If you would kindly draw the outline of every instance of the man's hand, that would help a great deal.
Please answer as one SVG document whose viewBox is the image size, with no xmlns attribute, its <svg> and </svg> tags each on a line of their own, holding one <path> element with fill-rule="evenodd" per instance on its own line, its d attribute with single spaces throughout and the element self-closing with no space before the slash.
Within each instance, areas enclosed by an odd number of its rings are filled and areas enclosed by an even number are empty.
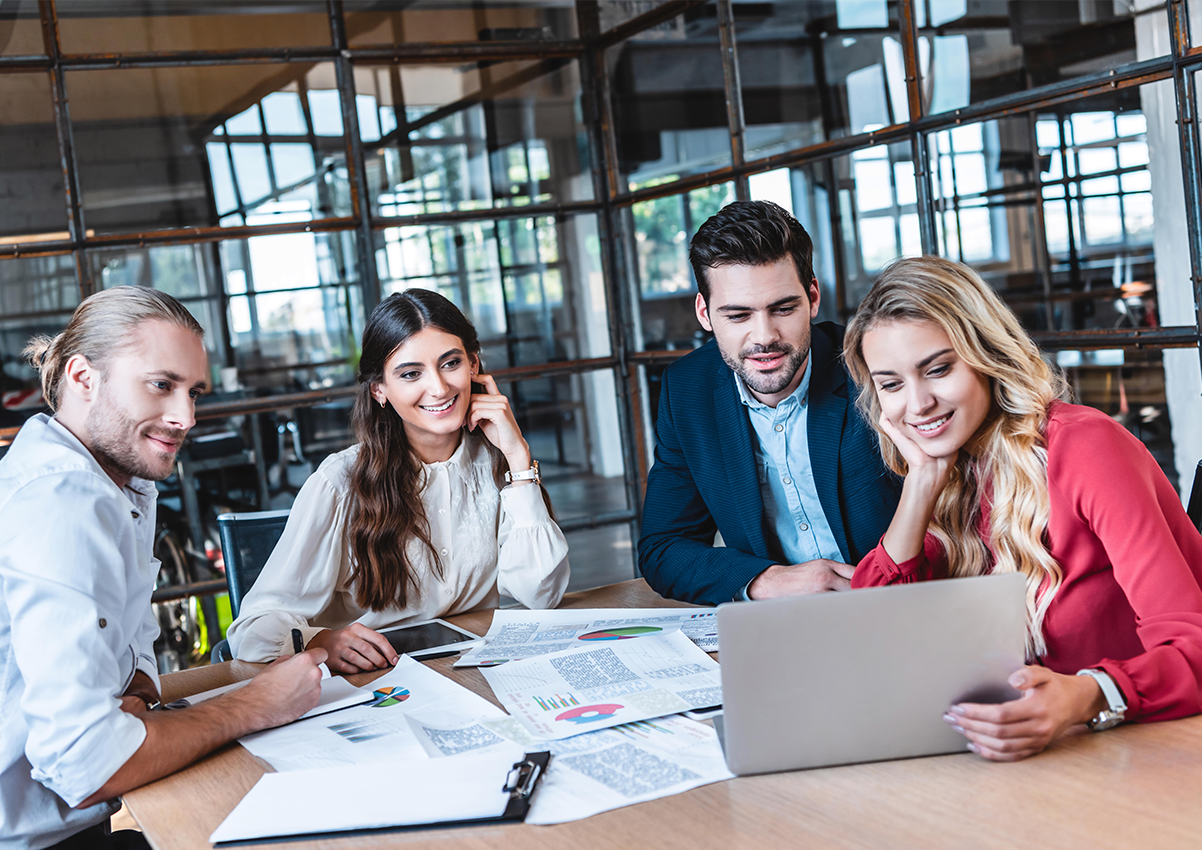
<svg viewBox="0 0 1202 850">
<path fill-rule="evenodd" d="M 753 599 L 763 599 L 784 596 L 802 595 L 830 591 L 841 591 L 850 589 L 850 580 L 854 572 L 853 566 L 826 559 L 817 560 L 793 565 L 774 565 L 765 570 L 751 582 L 748 588 L 748 596 Z"/>
<path fill-rule="evenodd" d="M 180 769 L 220 746 L 251 733 L 291 722 L 315 706 L 320 696 L 322 673 L 319 665 L 327 659 L 323 649 L 312 649 L 269 664 L 245 687 L 189 708 L 170 711 L 146 711 L 144 703 L 137 697 L 123 696 L 121 710 L 138 717 L 145 726 L 146 736 L 138 750 L 95 792 L 76 807 L 82 809 L 117 796 Z"/>
<path fill-rule="evenodd" d="M 961 704 L 952 706 L 943 719 L 969 739 L 969 748 L 991 761 L 1015 761 L 1038 753 L 1076 724 L 1083 724 L 1103 709 L 1107 703 L 1099 685 L 1092 677 L 1074 676 L 1059 674 L 1039 666 L 1027 666 L 1015 672 L 1009 679 L 1011 686 L 1023 692 L 1020 698 L 1000 704 Z"/>
<path fill-rule="evenodd" d="M 127 697 L 135 697 L 141 700 L 145 706 L 159 701 L 160 695 L 151 678 L 143 670 L 136 670 L 130 684 L 122 695 L 123 699 Z"/>
<path fill-rule="evenodd" d="M 336 630 L 326 629 L 319 632 L 309 641 L 308 648 L 324 648 L 328 654 L 328 666 L 332 672 L 350 674 L 387 668 L 396 665 L 399 656 L 389 641 L 381 634 L 359 623 L 353 623 L 349 626 Z"/>
<path fill-rule="evenodd" d="M 237 710 L 249 725 L 256 730 L 276 727 L 293 721 L 315 706 L 320 698 L 322 675 L 319 665 L 327 659 L 324 649 L 311 649 L 299 654 L 276 660 L 255 676 L 251 683 L 223 698 L 233 703 L 238 703 Z"/>
</svg>

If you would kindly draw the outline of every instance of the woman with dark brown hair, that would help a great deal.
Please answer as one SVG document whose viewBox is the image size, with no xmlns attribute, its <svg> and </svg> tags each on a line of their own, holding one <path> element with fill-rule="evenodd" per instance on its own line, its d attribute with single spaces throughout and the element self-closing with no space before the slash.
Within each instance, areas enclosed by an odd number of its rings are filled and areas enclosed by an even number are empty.
<svg viewBox="0 0 1202 850">
<path fill-rule="evenodd" d="M 564 594 L 569 574 L 566 540 L 551 515 L 541 487 L 540 473 L 506 399 L 491 376 L 481 373 L 480 346 L 474 327 L 450 301 L 434 292 L 414 288 L 388 297 L 372 312 L 364 333 L 353 422 L 358 444 L 326 459 L 300 490 L 281 539 L 227 633 L 234 655 L 245 661 L 266 661 L 292 652 L 291 630 L 300 629 L 306 646 L 327 648 L 330 668 L 338 673 L 377 669 L 396 663 L 397 654 L 378 629 L 497 605 L 500 592 L 531 608 L 553 608 Z"/>
</svg>

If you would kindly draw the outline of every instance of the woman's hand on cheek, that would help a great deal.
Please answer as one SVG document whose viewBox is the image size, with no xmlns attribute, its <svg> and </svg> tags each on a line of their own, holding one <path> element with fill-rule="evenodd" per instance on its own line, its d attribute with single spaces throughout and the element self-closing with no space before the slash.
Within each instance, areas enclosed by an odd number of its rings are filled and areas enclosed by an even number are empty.
<svg viewBox="0 0 1202 850">
<path fill-rule="evenodd" d="M 1074 725 L 1084 723 L 1100 710 L 1101 691 L 1094 679 L 1055 673 L 1043 667 L 1027 666 L 1011 675 L 1009 683 L 1022 692 L 1021 698 L 995 705 L 962 703 L 954 706 L 942 718 L 968 739 L 970 748 L 987 759 L 997 761 L 1017 761 L 1040 752 Z"/>
<path fill-rule="evenodd" d="M 505 455 L 511 469 L 516 472 L 529 469 L 532 464 L 529 448 L 514 417 L 508 398 L 501 394 L 493 376 L 481 374 L 475 380 L 485 386 L 487 393 L 473 394 L 467 420 L 469 430 L 480 428 L 485 437 Z"/>
<path fill-rule="evenodd" d="M 892 421 L 882 414 L 879 420 L 879 425 L 905 459 L 908 467 L 907 480 L 912 479 L 924 489 L 937 494 L 941 492 L 947 484 L 957 459 L 956 455 L 945 457 L 933 457 L 925 452 L 917 443 Z"/>
</svg>

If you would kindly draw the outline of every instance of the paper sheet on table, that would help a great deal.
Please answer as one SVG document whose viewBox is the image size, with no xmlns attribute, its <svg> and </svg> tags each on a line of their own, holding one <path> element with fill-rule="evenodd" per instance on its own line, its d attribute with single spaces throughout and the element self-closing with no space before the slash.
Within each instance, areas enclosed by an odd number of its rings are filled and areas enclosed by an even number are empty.
<svg viewBox="0 0 1202 850">
<path fill-rule="evenodd" d="M 247 736 L 240 741 L 245 748 L 280 771 L 385 761 L 400 765 L 413 758 L 425 759 L 425 751 L 413 733 L 410 718 L 423 722 L 440 719 L 450 723 L 503 716 L 503 712 L 488 701 L 417 661 L 402 655 L 394 669 L 374 681 L 366 688 L 372 695 L 371 701 L 332 714 L 299 721 L 289 725 Z"/>
<path fill-rule="evenodd" d="M 321 681 L 321 693 L 317 705 L 299 718 L 299 720 L 326 714 L 367 702 L 372 698 L 371 693 L 356 687 L 341 677 L 332 677 L 328 676 Z M 247 679 L 197 694 L 170 704 L 171 708 L 193 706 L 208 700 L 239 689 L 249 684 L 252 680 Z"/>
<path fill-rule="evenodd" d="M 516 720 L 510 717 L 486 720 L 453 729 L 428 727 L 421 731 L 441 740 L 455 739 L 461 747 L 455 753 L 501 753 L 512 741 L 527 749 L 546 747 L 554 755 L 525 822 L 535 824 L 562 823 L 639 802 L 676 794 L 701 785 L 732 778 L 713 728 L 675 715 L 596 731 L 547 744 L 535 741 Z M 433 756 L 442 755 L 435 746 L 426 749 Z"/>
<path fill-rule="evenodd" d="M 455 662 L 454 666 L 491 666 L 509 661 L 535 657 L 573 648 L 588 649 L 602 643 L 680 630 L 705 652 L 716 652 L 718 648 L 716 609 L 689 608 L 675 609 L 653 608 L 649 609 L 622 609 L 496 610 L 483 645 L 472 649 Z"/>
<path fill-rule="evenodd" d="M 622 724 L 722 703 L 719 665 L 679 631 L 631 640 L 606 642 L 602 647 L 584 650 L 571 649 L 497 666 L 480 668 L 499 701 L 537 741 L 559 739 Z"/>
<path fill-rule="evenodd" d="M 505 752 L 423 762 L 418 766 L 399 763 L 382 772 L 378 767 L 359 765 L 265 774 L 213 833 L 210 842 L 240 841 L 378 828 L 419 825 L 502 816 L 511 795 L 503 790 L 511 766 L 523 758 L 522 748 L 511 744 Z"/>
</svg>

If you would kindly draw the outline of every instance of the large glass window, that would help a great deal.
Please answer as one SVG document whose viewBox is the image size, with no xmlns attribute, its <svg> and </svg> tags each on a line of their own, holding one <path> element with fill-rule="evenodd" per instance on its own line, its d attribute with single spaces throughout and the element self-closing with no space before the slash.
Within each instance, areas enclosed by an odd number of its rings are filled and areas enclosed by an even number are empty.
<svg viewBox="0 0 1202 850">
<path fill-rule="evenodd" d="M 173 0 L 55 0 L 63 53 L 123 53 L 329 46 L 331 37 L 327 5 L 319 0 L 300 0 L 285 4 L 241 3 L 184 4 Z"/>
<path fill-rule="evenodd" d="M 370 66 L 355 69 L 360 138 L 369 151 L 367 169 L 373 215 L 393 216 L 592 199 L 592 183 L 584 127 L 580 119 L 578 63 L 554 60 L 542 63 L 480 63 L 463 66 L 442 65 Z"/>
<path fill-rule="evenodd" d="M 866 132 L 909 119 L 901 45 L 897 31 L 896 6 L 882 2 L 834 3 L 786 2 L 734 5 L 748 160 L 775 154 L 835 138 Z"/>
<path fill-rule="evenodd" d="M 595 219 L 591 216 L 504 219 L 459 225 L 388 228 L 377 233 L 377 264 L 385 294 L 414 287 L 440 291 L 471 317 L 478 331 L 487 368 L 494 369 L 608 355 L 611 351 L 608 325 L 596 308 L 605 304 Z"/>
<path fill-rule="evenodd" d="M 44 47 L 37 0 L 8 0 L 0 8 L 0 56 L 44 55 Z"/>
<path fill-rule="evenodd" d="M 1084 0 L 1074 3 L 1037 0 L 920 0 L 914 4 L 916 24 L 920 35 L 918 43 L 924 105 L 928 113 L 946 112 L 998 97 L 1092 73 L 1106 71 L 1128 63 L 1169 53 L 1165 14 L 1136 13 L 1138 8 L 1153 11 L 1151 4 L 1116 3 L 1111 0 Z M 1141 29 L 1139 43 L 1143 48 L 1137 56 L 1137 27 Z"/>
<path fill-rule="evenodd" d="M 730 136 L 726 124 L 726 102 L 716 12 L 712 3 L 675 18 L 672 23 L 632 38 L 608 50 L 607 61 L 612 69 L 611 86 L 615 131 L 622 182 L 632 190 L 731 164 Z"/>
<path fill-rule="evenodd" d="M 234 66 L 69 71 L 65 73 L 75 137 L 84 216 L 88 227 L 105 232 L 304 221 L 350 214 L 341 112 L 332 64 L 257 64 Z"/>
<path fill-rule="evenodd" d="M 54 120 L 49 76 L 42 72 L 3 75 L 0 79 L 2 89 L 0 115 L 0 245 L 14 243 L 67 238 L 67 209 Z"/>
<path fill-rule="evenodd" d="M 352 46 L 392 45 L 407 42 L 439 43 L 485 41 L 538 41 L 575 38 L 576 34 L 576 12 L 573 0 L 540 0 L 536 4 L 517 0 L 497 0 L 484 3 L 449 3 L 444 0 L 348 0 L 344 3 L 348 38 Z"/>
</svg>

